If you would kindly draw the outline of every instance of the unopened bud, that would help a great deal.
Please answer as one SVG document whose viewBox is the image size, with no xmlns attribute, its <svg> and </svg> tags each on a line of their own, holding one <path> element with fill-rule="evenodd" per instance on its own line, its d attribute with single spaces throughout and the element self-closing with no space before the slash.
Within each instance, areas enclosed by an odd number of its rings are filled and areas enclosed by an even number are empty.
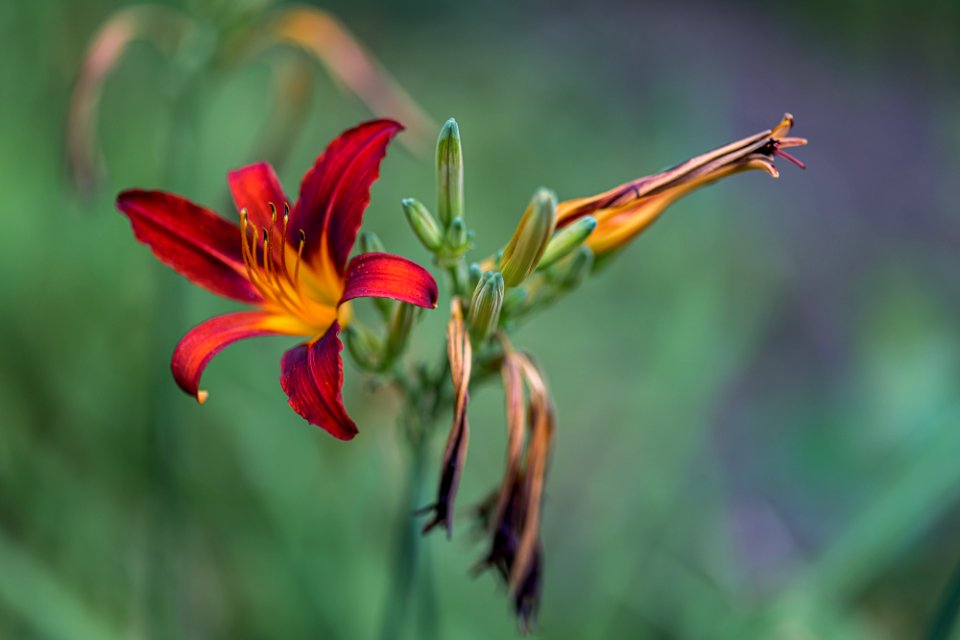
<svg viewBox="0 0 960 640">
<path fill-rule="evenodd" d="M 446 240 L 449 247 L 455 252 L 459 252 L 466 249 L 469 242 L 468 232 L 464 221 L 461 217 L 456 217 L 451 221 L 447 232 L 447 236 Z"/>
<path fill-rule="evenodd" d="M 580 285 L 590 273 L 594 262 L 594 253 L 587 247 L 583 246 L 575 253 L 561 260 L 547 270 L 548 279 L 557 287 L 564 290 L 572 289 Z"/>
<path fill-rule="evenodd" d="M 443 125 L 438 138 L 436 159 L 438 192 L 438 215 L 442 224 L 447 227 L 455 217 L 463 216 L 463 173 L 461 140 L 458 126 L 455 119 L 451 118 Z"/>
<path fill-rule="evenodd" d="M 385 353 L 385 360 L 389 363 L 402 353 L 406 346 L 416 317 L 416 306 L 404 303 L 397 303 L 389 319 Z"/>
<path fill-rule="evenodd" d="M 468 271 L 468 281 L 470 289 L 475 289 L 483 274 L 483 270 L 479 264 L 475 262 L 470 264 Z"/>
<path fill-rule="evenodd" d="M 585 216 L 557 232 L 550 241 L 538 265 L 537 269 L 545 269 L 582 246 L 597 226 L 597 220 L 591 216 Z"/>
<path fill-rule="evenodd" d="M 361 325 L 354 323 L 344 327 L 345 340 L 348 351 L 360 367 L 367 370 L 376 370 L 380 364 L 381 345 L 375 336 L 368 330 Z"/>
<path fill-rule="evenodd" d="M 432 215 L 423 204 L 412 198 L 406 198 L 401 201 L 404 213 L 410 226 L 423 245 L 430 251 L 435 251 L 441 247 L 443 240 L 441 229 Z"/>
<path fill-rule="evenodd" d="M 510 287 L 517 286 L 533 272 L 540 261 L 555 230 L 557 201 L 554 193 L 546 189 L 540 189 L 534 195 L 523 215 L 509 243 L 505 249 L 501 261 L 501 270 L 505 284 Z"/>
<path fill-rule="evenodd" d="M 359 241 L 361 253 L 384 252 L 385 248 L 381 240 L 374 232 L 365 231 L 360 234 Z"/>
<path fill-rule="evenodd" d="M 496 330 L 504 297 L 504 279 L 499 271 L 488 271 L 481 278 L 474 292 L 469 311 L 470 334 L 476 342 L 483 342 Z"/>
</svg>

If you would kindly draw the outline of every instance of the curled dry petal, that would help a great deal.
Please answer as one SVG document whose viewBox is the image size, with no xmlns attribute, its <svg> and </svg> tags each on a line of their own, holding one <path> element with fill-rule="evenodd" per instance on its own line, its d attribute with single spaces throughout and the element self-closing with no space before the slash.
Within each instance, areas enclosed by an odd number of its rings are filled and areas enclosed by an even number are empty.
<svg viewBox="0 0 960 640">
<path fill-rule="evenodd" d="M 444 453 L 436 502 L 428 508 L 433 511 L 433 516 L 422 529 L 425 534 L 439 525 L 446 529 L 449 538 L 452 534 L 454 501 L 465 462 L 469 438 L 469 426 L 467 418 L 468 392 L 472 363 L 472 353 L 469 335 L 464 321 L 462 306 L 459 298 L 454 298 L 451 304 L 451 314 L 447 329 L 448 349 L 448 358 L 455 397 L 454 416 Z"/>
<path fill-rule="evenodd" d="M 524 494 L 527 502 L 525 522 L 519 542 L 516 559 L 509 578 L 509 584 L 514 593 L 518 592 L 534 565 L 535 554 L 539 544 L 539 535 L 540 513 L 550 445 L 552 439 L 555 421 L 555 411 L 543 375 L 537 366 L 526 355 L 521 355 L 521 365 L 530 393 L 529 415 L 531 426 L 531 431 L 526 454 Z"/>
<path fill-rule="evenodd" d="M 334 78 L 356 95 L 378 116 L 395 118 L 405 123 L 411 132 L 412 146 L 421 153 L 429 148 L 437 126 L 420 107 L 341 23 L 329 13 L 313 7 L 298 6 L 286 10 L 278 15 L 269 32 L 274 40 L 298 47 L 315 57 L 330 73 Z"/>
<path fill-rule="evenodd" d="M 543 561 L 539 532 L 543 490 L 555 421 L 554 409 L 543 374 L 529 356 L 515 350 L 502 338 L 504 354 L 501 371 L 506 395 L 508 424 L 507 468 L 499 490 L 481 513 L 490 536 L 490 548 L 482 564 L 495 567 L 509 586 L 521 627 L 526 631 L 533 624 L 539 600 Z M 524 386 L 529 397 L 529 404 L 525 403 Z"/>
</svg>

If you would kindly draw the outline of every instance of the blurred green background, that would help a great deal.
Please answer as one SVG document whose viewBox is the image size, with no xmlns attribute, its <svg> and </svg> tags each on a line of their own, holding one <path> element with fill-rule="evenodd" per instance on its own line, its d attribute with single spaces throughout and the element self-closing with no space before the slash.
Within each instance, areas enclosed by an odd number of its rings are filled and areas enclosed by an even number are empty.
<svg viewBox="0 0 960 640">
<path fill-rule="evenodd" d="M 487 2 L 337 2 L 323 5 L 341 19 L 437 121 L 456 115 L 464 138 L 468 219 L 482 255 L 502 245 L 534 188 L 549 185 L 563 199 L 592 194 L 775 124 L 786 109 L 796 114 L 806 173 L 784 163 L 779 182 L 755 171 L 683 200 L 585 287 L 521 330 L 514 341 L 537 354 L 551 381 L 560 416 L 543 523 L 546 564 L 540 635 L 544 638 L 960 638 L 935 621 L 960 594 L 960 286 L 957 178 L 960 173 L 960 5 L 956 2 Z M 274 338 L 243 342 L 223 351 L 204 376 L 211 400 L 201 408 L 175 388 L 167 363 L 178 337 L 203 318 L 234 308 L 158 265 L 113 206 L 115 192 L 132 186 L 169 189 L 228 213 L 225 172 L 257 158 L 271 101 L 274 49 L 190 81 L 193 61 L 216 44 L 214 26 L 239 3 L 192 2 L 183 7 L 207 26 L 173 61 L 151 44 L 133 44 L 106 84 L 97 117 L 106 179 L 85 196 L 71 186 L 63 148 L 70 91 L 91 37 L 121 1 L 16 0 L 0 3 L 0 191 L 3 195 L 0 276 L 0 638 L 512 638 L 517 634 L 503 589 L 490 575 L 470 580 L 468 570 L 482 552 L 462 514 L 454 539 L 426 538 L 419 567 L 433 577 L 434 603 L 417 593 L 381 633 L 407 467 L 393 399 L 347 362 L 345 400 L 362 433 L 347 445 L 305 425 L 289 408 L 277 381 L 280 353 L 294 341 Z M 401 219 L 400 197 L 434 201 L 432 161 L 394 145 L 364 223 L 395 252 L 426 261 Z M 370 114 L 317 67 L 308 118 L 279 172 L 290 194 L 327 140 Z M 473 438 L 459 503 L 463 514 L 497 482 L 503 465 L 502 395 L 493 387 L 473 395 Z M 443 313 L 436 312 L 418 328 L 413 353 L 432 362 L 441 344 Z M 431 491 L 444 439 L 438 432 L 424 489 Z M 179 94 L 187 95 L 196 126 L 185 131 Z"/>
</svg>

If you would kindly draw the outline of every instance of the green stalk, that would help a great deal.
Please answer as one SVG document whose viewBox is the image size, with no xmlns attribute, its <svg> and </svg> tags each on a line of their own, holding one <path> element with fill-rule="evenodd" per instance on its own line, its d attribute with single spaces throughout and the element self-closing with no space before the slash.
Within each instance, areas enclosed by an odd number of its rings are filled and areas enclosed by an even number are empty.
<svg viewBox="0 0 960 640">
<path fill-rule="evenodd" d="M 944 592 L 929 630 L 926 636 L 927 640 L 948 640 L 953 637 L 952 632 L 957 626 L 957 621 L 960 616 L 960 559 L 953 571 L 949 582 Z"/>
<path fill-rule="evenodd" d="M 180 614 L 182 534 L 183 512 L 177 484 L 178 460 L 180 456 L 180 440 L 177 427 L 182 422 L 177 418 L 184 399 L 172 382 L 166 367 L 154 368 L 151 375 L 147 425 L 148 523 L 145 548 L 147 553 L 144 601 L 150 628 L 156 637 L 182 637 L 184 633 Z M 181 87 L 173 102 L 170 142 L 166 152 L 165 174 L 172 188 L 181 193 L 192 193 L 195 180 L 198 94 L 202 79 L 196 75 Z M 183 285 L 177 278 L 171 277 L 166 267 L 156 264 L 155 269 L 155 324 L 152 362 L 163 362 L 169 359 L 172 347 L 180 338 L 180 319 L 183 315 Z"/>
</svg>

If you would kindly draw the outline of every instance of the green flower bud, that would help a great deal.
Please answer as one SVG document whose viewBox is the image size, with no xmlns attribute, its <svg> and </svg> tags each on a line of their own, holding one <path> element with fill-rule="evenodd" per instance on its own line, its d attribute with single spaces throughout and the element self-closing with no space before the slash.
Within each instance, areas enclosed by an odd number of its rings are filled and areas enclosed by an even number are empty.
<svg viewBox="0 0 960 640">
<path fill-rule="evenodd" d="M 343 330 L 348 351 L 359 366 L 367 370 L 377 370 L 380 364 L 381 352 L 381 346 L 378 339 L 368 330 L 357 322 L 346 326 Z"/>
<path fill-rule="evenodd" d="M 540 189 L 534 195 L 503 254 L 500 264 L 504 281 L 507 286 L 512 287 L 519 285 L 534 271 L 540 261 L 555 230 L 557 201 L 554 193 L 546 189 Z"/>
<path fill-rule="evenodd" d="M 423 204 L 412 198 L 406 198 L 401 201 L 404 213 L 410 226 L 423 245 L 432 252 L 440 248 L 443 242 L 442 232 L 438 224 L 431 214 Z"/>
<path fill-rule="evenodd" d="M 459 129 L 455 119 L 451 118 L 443 126 L 438 138 L 436 159 L 438 192 L 438 215 L 442 224 L 447 227 L 455 217 L 463 216 L 463 177 L 462 150 Z"/>
<path fill-rule="evenodd" d="M 385 361 L 387 365 L 393 362 L 396 357 L 402 353 L 406 346 L 416 317 L 417 308 L 412 305 L 398 302 L 395 306 L 388 323 L 388 330 L 385 351 Z"/>
<path fill-rule="evenodd" d="M 456 217 L 451 221 L 447 230 L 446 239 L 447 245 L 456 253 L 463 251 L 468 246 L 469 240 L 467 229 L 464 220 L 460 217 Z"/>
<path fill-rule="evenodd" d="M 385 248 L 381 240 L 374 232 L 365 231 L 360 233 L 359 241 L 361 253 L 380 252 L 384 252 Z"/>
<path fill-rule="evenodd" d="M 474 262 L 470 264 L 468 271 L 468 281 L 470 289 L 475 289 L 483 274 L 483 270 L 478 263 Z"/>
<path fill-rule="evenodd" d="M 597 226 L 597 220 L 591 216 L 585 216 L 557 232 L 549 242 L 537 268 L 544 269 L 581 247 Z"/>
<path fill-rule="evenodd" d="M 504 297 L 504 279 L 499 271 L 488 271 L 481 278 L 475 290 L 470 304 L 469 315 L 470 333 L 475 342 L 483 342 L 496 330 Z"/>
<path fill-rule="evenodd" d="M 588 247 L 582 246 L 577 252 L 562 259 L 546 271 L 547 276 L 551 283 L 561 290 L 570 290 L 580 285 L 591 272 L 594 261 L 594 254 Z"/>
</svg>

